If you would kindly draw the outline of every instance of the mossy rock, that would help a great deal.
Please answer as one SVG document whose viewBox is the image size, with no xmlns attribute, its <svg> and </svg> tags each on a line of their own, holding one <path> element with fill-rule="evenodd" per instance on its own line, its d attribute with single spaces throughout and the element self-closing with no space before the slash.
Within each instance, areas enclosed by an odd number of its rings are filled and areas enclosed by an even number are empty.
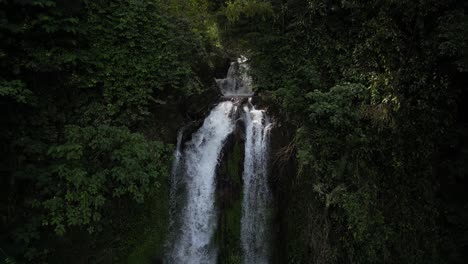
<svg viewBox="0 0 468 264">
<path fill-rule="evenodd" d="M 240 234 L 242 211 L 242 180 L 244 153 L 244 141 L 235 133 L 228 138 L 223 154 L 224 153 L 218 172 L 217 181 L 218 188 L 217 201 L 219 210 L 218 227 L 216 235 L 216 242 L 219 248 L 218 263 L 224 263 L 233 264 L 241 262 L 242 254 Z"/>
</svg>

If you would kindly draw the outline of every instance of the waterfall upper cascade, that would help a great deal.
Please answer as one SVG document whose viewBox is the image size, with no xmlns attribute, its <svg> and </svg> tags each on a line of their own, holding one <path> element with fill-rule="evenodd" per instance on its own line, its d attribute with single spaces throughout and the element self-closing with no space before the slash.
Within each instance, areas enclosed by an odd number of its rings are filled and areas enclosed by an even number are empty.
<svg viewBox="0 0 468 264">
<path fill-rule="evenodd" d="M 216 82 L 222 94 L 226 97 L 248 97 L 253 95 L 251 86 L 252 80 L 248 73 L 249 67 L 247 63 L 246 64 L 247 59 L 242 56 L 236 62 L 232 62 L 228 71 L 227 75 L 225 79 L 216 79 Z"/>
<path fill-rule="evenodd" d="M 243 121 L 245 129 L 245 152 L 243 178 L 243 191 L 241 227 L 241 246 L 243 250 L 243 263 L 250 264 L 267 264 L 269 259 L 268 219 L 269 205 L 271 198 L 267 180 L 267 174 L 269 135 L 272 126 L 265 110 L 258 110 L 253 106 L 251 98 L 246 102 L 238 98 L 252 96 L 251 82 L 245 57 L 241 57 L 238 61 L 231 63 L 226 79 L 216 80 L 218 85 L 226 100 L 219 103 L 209 114 L 204 121 L 203 125 L 193 134 L 191 140 L 183 144 L 182 139 L 183 128 L 178 136 L 178 142 L 173 165 L 171 184 L 171 226 L 173 238 L 170 242 L 167 259 L 167 263 L 188 263 L 213 264 L 217 262 L 217 249 L 213 238 L 217 227 L 217 211 L 215 207 L 216 169 L 221 159 L 223 146 L 228 136 L 234 131 L 237 119 Z M 179 195 L 179 189 L 183 189 L 183 195 Z M 181 207 L 177 214 L 175 207 Z M 182 197 L 182 203 L 177 196 Z"/>
</svg>

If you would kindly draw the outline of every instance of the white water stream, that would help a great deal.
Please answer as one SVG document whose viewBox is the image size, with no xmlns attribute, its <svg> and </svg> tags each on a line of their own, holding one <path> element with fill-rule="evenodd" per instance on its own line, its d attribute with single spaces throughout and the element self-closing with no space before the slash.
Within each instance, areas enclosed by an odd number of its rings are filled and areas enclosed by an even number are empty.
<svg viewBox="0 0 468 264">
<path fill-rule="evenodd" d="M 179 133 L 173 166 L 170 195 L 171 211 L 171 227 L 173 236 L 167 258 L 167 263 L 188 264 L 213 264 L 217 262 L 217 249 L 213 238 L 217 227 L 217 211 L 215 207 L 216 171 L 225 141 L 235 128 L 236 119 L 241 118 L 245 125 L 245 156 L 244 160 L 242 213 L 241 228 L 241 241 L 243 252 L 243 263 L 250 264 L 268 264 L 269 253 L 268 230 L 268 208 L 271 197 L 267 181 L 267 167 L 269 136 L 271 124 L 264 110 L 256 110 L 249 99 L 248 104 L 238 97 L 252 96 L 251 80 L 245 58 L 241 57 L 237 62 L 233 62 L 225 79 L 216 80 L 224 98 L 232 99 L 218 104 L 205 119 L 203 124 L 192 136 L 191 140 L 182 147 L 183 130 Z M 182 206 L 178 201 L 178 191 L 182 184 L 184 192 Z M 177 207 L 181 207 L 179 213 L 175 212 Z"/>
<path fill-rule="evenodd" d="M 187 191 L 187 202 L 182 213 L 182 226 L 170 257 L 173 263 L 215 263 L 217 255 L 212 240 L 216 225 L 216 213 L 214 204 L 215 200 L 215 173 L 218 161 L 224 142 L 229 134 L 233 131 L 234 127 L 232 116 L 235 111 L 235 107 L 233 103 L 229 101 L 225 101 L 216 106 L 205 120 L 201 128 L 192 136 L 192 140 L 186 144 L 184 153 L 185 177 L 185 183 Z"/>
<path fill-rule="evenodd" d="M 243 190 L 242 218 L 241 225 L 241 238 L 244 255 L 244 263 L 249 264 L 264 264 L 268 263 L 269 246 L 268 227 L 268 208 L 271 197 L 267 179 L 268 151 L 270 131 L 272 126 L 264 110 L 256 110 L 249 100 L 249 105 L 244 105 L 244 121 L 246 125 L 245 153 L 243 179 L 244 183 Z"/>
</svg>

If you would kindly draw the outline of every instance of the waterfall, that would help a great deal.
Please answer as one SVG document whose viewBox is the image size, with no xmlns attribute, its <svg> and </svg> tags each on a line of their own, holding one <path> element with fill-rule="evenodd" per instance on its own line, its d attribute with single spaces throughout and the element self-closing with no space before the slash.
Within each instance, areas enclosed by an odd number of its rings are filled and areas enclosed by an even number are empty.
<svg viewBox="0 0 468 264">
<path fill-rule="evenodd" d="M 249 264 L 264 264 L 268 263 L 269 250 L 268 223 L 268 208 L 271 194 L 268 187 L 267 176 L 268 152 L 269 139 L 271 124 L 264 110 L 256 110 L 249 100 L 249 105 L 244 105 L 244 120 L 246 128 L 244 168 L 243 178 L 244 182 L 243 191 L 243 195 L 241 233 L 241 238 L 244 255 L 244 263 Z"/>
<path fill-rule="evenodd" d="M 172 254 L 169 257 L 171 263 L 215 263 L 216 259 L 216 249 L 212 244 L 212 239 L 216 226 L 216 213 L 214 204 L 215 198 L 215 173 L 224 141 L 233 130 L 234 126 L 232 115 L 236 108 L 233 103 L 228 100 L 217 105 L 211 112 L 205 120 L 201 128 L 192 135 L 192 140 L 186 144 L 183 156 L 185 173 L 184 173 L 187 196 L 187 201 L 181 215 L 182 221 L 180 232 L 174 246 Z"/>
<path fill-rule="evenodd" d="M 248 73 L 249 68 L 246 62 L 248 60 L 244 57 L 240 57 L 236 62 L 232 62 L 229 68 L 226 79 L 216 79 L 217 84 L 221 91 L 224 96 L 227 97 L 252 96 L 252 91 L 251 86 L 252 80 Z"/>
<path fill-rule="evenodd" d="M 242 213 L 241 226 L 241 240 L 244 263 L 251 264 L 268 264 L 269 253 L 268 232 L 268 207 L 271 196 L 269 190 L 267 180 L 267 167 L 269 135 L 271 124 L 264 110 L 256 110 L 251 101 L 245 102 L 245 97 L 252 97 L 251 81 L 245 56 L 236 61 L 232 63 L 226 78 L 216 80 L 224 98 L 229 98 L 229 100 L 220 102 L 209 114 L 204 121 L 202 126 L 192 135 L 192 139 L 182 148 L 183 129 L 179 132 L 172 171 L 170 195 L 170 227 L 172 231 L 172 238 L 168 242 L 168 251 L 167 262 L 181 264 L 190 263 L 205 264 L 213 264 L 217 262 L 217 250 L 213 239 L 217 223 L 217 212 L 215 207 L 216 169 L 220 160 L 221 153 L 224 143 L 229 135 L 234 131 L 236 120 L 241 119 L 245 125 L 245 156 L 244 160 Z M 185 191 L 182 205 L 178 200 L 179 189 Z"/>
</svg>

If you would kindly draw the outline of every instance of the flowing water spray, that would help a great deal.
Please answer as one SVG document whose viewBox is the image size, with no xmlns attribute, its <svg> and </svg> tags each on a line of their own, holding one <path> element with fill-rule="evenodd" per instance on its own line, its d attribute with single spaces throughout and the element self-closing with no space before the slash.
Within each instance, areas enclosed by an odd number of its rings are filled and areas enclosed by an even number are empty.
<svg viewBox="0 0 468 264">
<path fill-rule="evenodd" d="M 170 263 L 216 263 L 216 249 L 212 244 L 212 239 L 216 226 L 215 195 L 215 173 L 216 169 L 224 142 L 229 134 L 233 131 L 234 125 L 232 115 L 235 110 L 234 104 L 229 101 L 225 101 L 216 106 L 205 120 L 201 128 L 193 134 L 191 141 L 186 144 L 183 156 L 185 168 L 184 176 L 187 194 L 187 201 L 182 213 L 182 224 L 170 258 Z"/>
<path fill-rule="evenodd" d="M 217 250 L 213 240 L 217 221 L 215 203 L 215 185 L 216 169 L 220 160 L 221 153 L 225 140 L 234 130 L 236 120 L 240 114 L 245 124 L 245 151 L 243 181 L 243 195 L 241 227 L 241 241 L 244 254 L 244 263 L 251 264 L 261 264 L 268 263 L 269 254 L 268 231 L 268 210 L 271 197 L 267 181 L 267 167 L 269 135 L 271 124 L 264 110 L 256 110 L 249 99 L 247 104 L 243 98 L 252 96 L 251 82 L 245 57 L 241 57 L 238 61 L 231 64 L 226 78 L 216 80 L 224 98 L 231 100 L 221 102 L 213 109 L 205 120 L 201 128 L 192 135 L 191 141 L 187 142 L 182 150 L 183 129 L 179 132 L 172 173 L 170 196 L 171 219 L 170 226 L 173 231 L 173 238 L 169 240 L 172 244 L 167 257 L 168 263 L 178 263 L 214 264 L 217 260 Z M 178 213 L 179 204 L 177 195 L 179 189 L 185 190 L 184 203 Z M 180 217 L 178 221 L 173 220 Z"/>
<path fill-rule="evenodd" d="M 264 264 L 268 263 L 269 251 L 268 223 L 269 205 L 271 197 L 268 185 L 267 172 L 269 139 L 270 131 L 272 126 L 264 110 L 256 110 L 254 106 L 250 104 L 249 98 L 249 104 L 244 106 L 244 119 L 246 130 L 244 168 L 243 179 L 244 183 L 243 190 L 242 218 L 241 227 L 241 239 L 244 256 L 244 263 L 249 264 Z"/>
<path fill-rule="evenodd" d="M 226 79 L 217 79 L 216 82 L 225 98 L 227 97 L 252 96 L 252 91 L 251 86 L 252 80 L 248 73 L 249 68 L 246 62 L 248 60 L 244 57 L 240 57 L 236 62 L 232 62 L 228 71 Z"/>
</svg>

